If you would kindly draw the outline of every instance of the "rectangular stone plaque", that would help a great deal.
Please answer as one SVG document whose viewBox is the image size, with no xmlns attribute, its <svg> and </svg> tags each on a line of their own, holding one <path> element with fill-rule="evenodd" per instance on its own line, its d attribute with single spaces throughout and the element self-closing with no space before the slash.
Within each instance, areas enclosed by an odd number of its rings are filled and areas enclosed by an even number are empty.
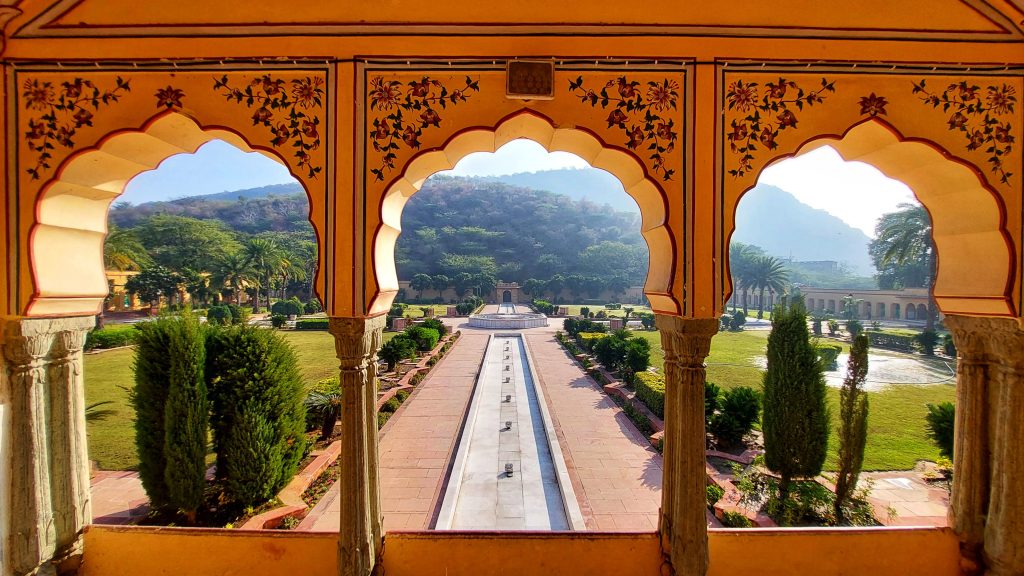
<svg viewBox="0 0 1024 576">
<path fill-rule="evenodd" d="M 507 83 L 506 94 L 508 98 L 539 100 L 550 100 L 554 98 L 554 61 L 518 60 L 514 60 L 507 63 Z"/>
</svg>

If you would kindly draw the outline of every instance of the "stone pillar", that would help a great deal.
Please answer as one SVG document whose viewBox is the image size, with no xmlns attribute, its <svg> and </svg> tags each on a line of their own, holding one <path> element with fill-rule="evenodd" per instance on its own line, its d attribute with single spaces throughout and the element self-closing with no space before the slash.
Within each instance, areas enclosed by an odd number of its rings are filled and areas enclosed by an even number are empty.
<svg viewBox="0 0 1024 576">
<path fill-rule="evenodd" d="M 95 316 L 55 319 L 26 319 L 6 321 L 4 325 L 4 394 L 10 405 L 10 429 L 0 435 L 10 435 L 4 451 L 9 473 L 10 499 L 0 505 L 10 511 L 2 518 L 6 524 L 0 532 L 8 537 L 3 544 L 5 569 L 15 576 L 62 573 L 76 568 L 81 556 L 82 530 L 91 520 L 88 453 L 86 443 L 84 390 L 82 371 L 82 350 L 86 333 L 94 324 Z"/>
<path fill-rule="evenodd" d="M 659 527 L 663 552 L 671 565 L 673 575 L 702 576 L 707 572 L 708 558 L 706 519 L 705 439 L 704 416 L 704 387 L 706 379 L 704 361 L 709 352 L 711 339 L 718 330 L 718 319 L 690 319 L 658 314 L 655 322 L 660 331 L 665 355 L 665 427 L 663 441 L 663 460 L 664 464 L 662 502 Z"/>
<path fill-rule="evenodd" d="M 1024 487 L 1024 423 L 1024 334 L 1015 318 L 981 318 L 951 315 L 945 318 L 945 323 L 952 331 L 959 357 L 958 363 L 953 486 L 950 503 L 949 519 L 961 542 L 961 566 L 965 574 L 984 574 L 1003 576 L 1024 574 L 1024 498 L 1020 495 Z"/>
<path fill-rule="evenodd" d="M 378 442 L 376 408 L 376 355 L 381 345 L 386 316 L 382 315 L 372 318 L 352 318 L 330 317 L 329 328 L 336 341 L 336 349 L 340 364 L 340 378 L 343 400 L 341 412 L 341 467 L 339 479 L 341 511 L 339 551 L 339 565 L 341 576 L 367 576 L 373 572 L 382 549 L 382 519 L 378 467 Z"/>
</svg>

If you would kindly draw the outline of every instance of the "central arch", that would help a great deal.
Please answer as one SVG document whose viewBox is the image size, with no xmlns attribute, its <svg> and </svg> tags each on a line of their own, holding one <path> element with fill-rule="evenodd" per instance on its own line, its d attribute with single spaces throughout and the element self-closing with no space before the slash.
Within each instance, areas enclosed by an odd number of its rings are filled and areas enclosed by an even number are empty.
<svg viewBox="0 0 1024 576">
<path fill-rule="evenodd" d="M 550 152 L 562 151 L 575 154 L 594 167 L 607 171 L 618 179 L 627 193 L 639 206 L 641 214 L 641 233 L 649 248 L 649 265 L 644 291 L 655 312 L 679 315 L 681 304 L 673 293 L 676 271 L 678 246 L 682 246 L 681 231 L 671 229 L 666 192 L 659 183 L 650 177 L 642 161 L 630 151 L 607 144 L 589 130 L 575 127 L 559 127 L 550 119 L 532 110 L 522 110 L 500 120 L 494 127 L 474 127 L 457 132 L 440 147 L 420 152 L 407 163 L 400 177 L 391 183 L 384 194 L 380 206 L 380 223 L 374 233 L 369 272 L 377 289 L 368 306 L 369 314 L 374 315 L 387 311 L 398 291 L 398 280 L 394 256 L 395 246 L 401 231 L 401 215 L 406 203 L 433 173 L 452 169 L 463 157 L 476 152 L 494 152 L 506 143 L 519 139 L 533 140 Z"/>
</svg>

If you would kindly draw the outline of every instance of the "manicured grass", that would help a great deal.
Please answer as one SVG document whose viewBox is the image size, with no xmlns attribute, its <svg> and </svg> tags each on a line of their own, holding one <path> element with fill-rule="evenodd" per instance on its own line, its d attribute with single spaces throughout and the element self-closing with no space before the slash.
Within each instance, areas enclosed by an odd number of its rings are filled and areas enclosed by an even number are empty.
<svg viewBox="0 0 1024 576">
<path fill-rule="evenodd" d="M 84 360 L 85 391 L 87 404 L 103 401 L 113 402 L 100 407 L 114 412 L 102 420 L 87 423 L 90 459 L 97 461 L 103 470 L 130 470 L 138 467 L 134 441 L 134 412 L 128 400 L 128 392 L 134 385 L 134 374 L 132 368 L 135 349 L 125 348 L 94 354 L 86 354 Z M 295 350 L 304 381 L 309 384 L 337 374 L 339 369 L 333 337 L 326 331 L 285 331 L 281 333 Z M 384 333 L 385 343 L 398 333 Z"/>
<path fill-rule="evenodd" d="M 612 310 L 608 309 L 603 305 L 569 304 L 559 304 L 558 306 L 568 306 L 570 316 L 579 316 L 581 307 L 587 307 L 595 314 L 599 311 L 604 311 L 608 317 L 625 317 L 625 311 L 621 308 L 616 310 Z M 632 304 L 622 304 L 622 307 L 628 307 L 633 308 L 633 314 L 640 313 L 650 313 L 651 309 L 645 306 Z M 631 315 L 631 319 L 635 317 Z"/>
<path fill-rule="evenodd" d="M 938 450 L 926 435 L 925 424 L 926 404 L 955 400 L 955 385 L 951 384 L 922 386 L 910 385 L 891 386 L 881 391 L 869 393 L 869 429 L 863 469 L 868 470 L 901 470 L 913 468 L 917 460 L 934 460 L 940 456 Z M 746 386 L 761 390 L 763 370 L 753 363 L 753 359 L 764 355 L 769 330 L 722 332 L 714 337 L 707 363 L 707 379 L 725 389 Z M 834 431 L 838 425 L 839 389 L 829 388 L 828 399 L 834 424 L 829 444 L 829 458 L 826 464 L 827 469 L 834 469 L 838 440 Z M 651 361 L 654 366 L 662 366 L 664 361 L 659 332 L 655 331 L 633 332 L 651 341 Z M 903 357 L 914 356 L 875 349 L 872 353 Z M 825 342 L 841 344 L 844 353 L 848 352 L 849 343 L 831 339 L 821 339 Z"/>
<path fill-rule="evenodd" d="M 408 304 L 405 309 L 404 316 L 408 318 L 420 318 L 424 317 L 423 308 L 433 308 L 435 316 L 439 317 L 447 315 L 448 304 L 419 305 L 417 304 Z"/>
</svg>

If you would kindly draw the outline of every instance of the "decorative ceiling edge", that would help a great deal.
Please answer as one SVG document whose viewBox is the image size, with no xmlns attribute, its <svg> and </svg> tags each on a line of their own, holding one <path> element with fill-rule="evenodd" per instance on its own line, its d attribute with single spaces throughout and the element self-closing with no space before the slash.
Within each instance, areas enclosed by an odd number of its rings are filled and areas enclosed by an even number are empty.
<svg viewBox="0 0 1024 576">
<path fill-rule="evenodd" d="M 687 25 L 568 24 L 560 23 L 537 24 L 516 22 L 451 24 L 438 22 L 365 24 L 357 23 L 277 24 L 255 25 L 240 23 L 164 25 L 72 26 L 52 24 L 79 4 L 82 0 L 57 0 L 10 35 L 11 39 L 53 38 L 239 37 L 270 36 L 538 36 L 565 35 L 608 36 L 689 36 L 855 40 L 862 39 L 913 41 L 1024 42 L 1024 30 L 1012 19 L 983 0 L 959 0 L 997 27 L 1000 31 L 941 30 L 937 31 L 881 28 L 848 29 L 842 28 Z"/>
</svg>

